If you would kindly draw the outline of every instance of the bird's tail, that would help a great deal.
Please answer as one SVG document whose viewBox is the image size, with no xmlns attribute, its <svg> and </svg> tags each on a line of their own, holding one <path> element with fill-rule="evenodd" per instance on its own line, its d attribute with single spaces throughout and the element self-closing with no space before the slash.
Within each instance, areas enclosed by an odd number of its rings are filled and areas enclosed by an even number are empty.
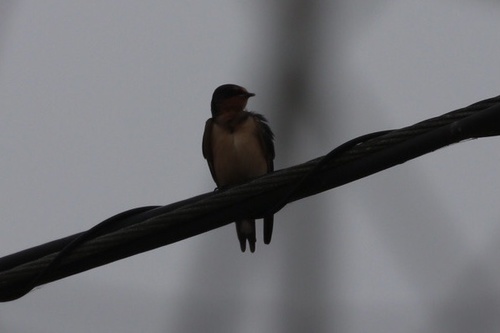
<svg viewBox="0 0 500 333">
<path fill-rule="evenodd" d="M 245 252 L 247 239 L 249 244 L 250 250 L 253 253 L 255 250 L 256 236 L 255 219 L 244 219 L 246 220 L 236 221 L 236 228 L 238 239 L 240 243 L 241 252 Z"/>
<path fill-rule="evenodd" d="M 264 229 L 263 236 L 265 245 L 266 244 L 270 244 L 272 236 L 274 220 L 274 216 L 272 215 L 264 217 Z"/>
</svg>

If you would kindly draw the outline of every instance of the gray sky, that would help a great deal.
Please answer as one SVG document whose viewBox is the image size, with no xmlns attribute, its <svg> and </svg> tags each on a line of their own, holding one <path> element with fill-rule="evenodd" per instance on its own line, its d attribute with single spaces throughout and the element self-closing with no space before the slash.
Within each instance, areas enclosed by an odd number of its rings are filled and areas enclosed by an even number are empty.
<svg viewBox="0 0 500 333">
<path fill-rule="evenodd" d="M 5 1 L 0 4 L 0 213 L 0 256 L 85 230 L 112 215 L 137 206 L 169 204 L 215 188 L 201 151 L 201 137 L 213 90 L 222 83 L 237 83 L 256 93 L 247 108 L 266 114 L 277 136 L 276 168 L 284 168 L 319 156 L 345 141 L 369 132 L 402 127 L 500 94 L 500 15 L 500 5 L 496 1 L 446 0 L 402 1 L 306 1 L 308 8 L 277 0 L 267 1 L 175 1 Z M 219 332 L 332 332 L 492 332 L 500 323 L 500 267 L 498 260 L 500 229 L 498 137 L 458 144 L 362 180 L 288 206 L 275 217 L 275 231 L 271 245 L 263 246 L 260 222 L 256 254 L 241 254 L 233 225 L 46 285 L 17 301 L 0 304 L 0 332 L 189 332 L 199 330 Z"/>
</svg>

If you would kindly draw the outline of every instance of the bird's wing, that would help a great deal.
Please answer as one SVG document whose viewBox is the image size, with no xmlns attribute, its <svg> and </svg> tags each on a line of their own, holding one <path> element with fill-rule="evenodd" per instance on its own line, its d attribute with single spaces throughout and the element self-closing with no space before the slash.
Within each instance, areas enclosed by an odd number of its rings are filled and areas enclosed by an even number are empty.
<svg viewBox="0 0 500 333">
<path fill-rule="evenodd" d="M 211 142 L 211 137 L 213 125 L 213 119 L 211 118 L 206 121 L 203 137 L 202 146 L 202 150 L 204 158 L 207 160 L 210 171 L 213 178 L 216 183 L 217 183 L 214 167 L 213 158 L 213 154 Z"/>
<path fill-rule="evenodd" d="M 251 113 L 256 121 L 258 127 L 257 134 L 265 156 L 267 163 L 268 168 L 268 172 L 274 171 L 274 164 L 275 152 L 273 140 L 274 140 L 274 135 L 272 131 L 267 122 L 267 119 L 263 115 L 255 113 Z M 264 243 L 268 245 L 271 241 L 273 229 L 274 221 L 274 216 L 270 214 L 264 217 Z"/>
<path fill-rule="evenodd" d="M 268 165 L 268 172 L 274 171 L 274 165 L 273 161 L 275 157 L 275 152 L 273 140 L 274 140 L 274 135 L 272 131 L 267 122 L 267 119 L 262 115 L 257 113 L 251 112 L 252 115 L 256 121 L 258 126 L 257 135 L 265 155 L 266 160 Z"/>
</svg>

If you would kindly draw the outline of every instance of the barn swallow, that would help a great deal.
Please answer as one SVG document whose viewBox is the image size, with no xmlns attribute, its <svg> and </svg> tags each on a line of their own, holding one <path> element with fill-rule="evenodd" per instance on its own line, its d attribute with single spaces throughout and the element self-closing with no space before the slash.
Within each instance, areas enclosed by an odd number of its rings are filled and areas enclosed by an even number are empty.
<svg viewBox="0 0 500 333">
<path fill-rule="evenodd" d="M 204 157 L 207 161 L 212 176 L 218 188 L 222 189 L 244 183 L 254 178 L 261 176 L 274 170 L 273 162 L 275 155 L 273 140 L 274 135 L 267 122 L 266 118 L 261 114 L 250 112 L 245 109 L 249 98 L 256 95 L 235 84 L 225 84 L 215 89 L 211 102 L 211 111 L 212 117 L 206 121 L 203 137 L 202 149 Z M 246 250 L 246 242 L 248 241 L 251 253 L 255 251 L 256 236 L 255 225 L 255 219 L 244 219 L 235 222 L 237 234 L 242 253 Z M 270 244 L 273 226 L 273 214 L 264 217 L 264 244 Z"/>
</svg>

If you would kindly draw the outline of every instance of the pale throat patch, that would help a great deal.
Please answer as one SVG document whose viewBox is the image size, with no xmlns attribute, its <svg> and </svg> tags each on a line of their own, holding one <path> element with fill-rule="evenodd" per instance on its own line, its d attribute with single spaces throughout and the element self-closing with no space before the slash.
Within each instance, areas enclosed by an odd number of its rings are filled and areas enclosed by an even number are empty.
<svg viewBox="0 0 500 333">
<path fill-rule="evenodd" d="M 267 163 L 259 140 L 256 134 L 257 128 L 257 124 L 253 117 L 249 117 L 240 123 L 234 131 L 230 131 L 218 124 L 214 124 L 212 136 L 212 149 L 214 156 L 214 168 L 218 186 L 233 185 L 238 184 L 267 173 Z"/>
</svg>

